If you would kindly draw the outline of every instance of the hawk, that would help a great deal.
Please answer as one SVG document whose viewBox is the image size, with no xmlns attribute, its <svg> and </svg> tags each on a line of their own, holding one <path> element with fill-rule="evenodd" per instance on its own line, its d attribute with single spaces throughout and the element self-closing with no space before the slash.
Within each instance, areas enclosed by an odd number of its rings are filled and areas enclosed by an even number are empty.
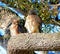
<svg viewBox="0 0 60 54">
<path fill-rule="evenodd" d="M 25 28 L 20 25 L 20 19 L 16 18 L 12 18 L 10 28 L 9 26 L 11 36 L 16 36 L 21 33 L 22 33 L 26 32 L 24 30 Z"/>
<path fill-rule="evenodd" d="M 40 30 L 42 26 L 42 19 L 36 14 L 35 10 L 30 10 L 28 16 L 26 17 L 25 27 L 27 29 L 28 33 L 39 33 L 39 27 L 40 27 Z M 46 51 L 40 51 L 40 54 L 45 54 L 48 53 Z M 40 31 L 41 31 L 41 30 Z M 36 51 L 35 51 L 36 52 Z"/>
<path fill-rule="evenodd" d="M 29 10 L 29 13 L 27 17 L 26 18 L 25 27 L 29 33 L 38 33 L 39 31 L 39 26 L 41 30 L 42 20 L 36 13 L 35 10 L 31 10 L 30 12 Z"/>
</svg>

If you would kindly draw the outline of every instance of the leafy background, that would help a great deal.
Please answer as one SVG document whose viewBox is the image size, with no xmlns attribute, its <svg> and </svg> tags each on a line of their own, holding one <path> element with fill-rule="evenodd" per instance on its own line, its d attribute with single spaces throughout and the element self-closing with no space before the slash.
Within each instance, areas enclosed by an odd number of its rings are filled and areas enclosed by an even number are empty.
<svg viewBox="0 0 60 54">
<path fill-rule="evenodd" d="M 5 9 L 9 9 L 12 10 L 13 13 L 11 14 L 16 13 L 21 18 L 22 16 L 23 20 L 25 20 L 25 18 L 28 15 L 29 10 L 31 10 L 31 9 L 36 9 L 37 13 L 39 17 L 42 18 L 43 21 L 43 24 L 42 24 L 42 29 L 44 33 L 55 33 L 55 32 L 60 32 L 60 9 L 59 8 L 60 8 L 60 5 L 58 5 L 60 2 L 59 0 L 1 0 L 4 3 L 0 4 L 1 6 L 3 6 Z M 51 54 L 55 54 L 55 51 L 49 51 Z M 24 21 L 21 20 L 22 21 L 21 23 L 24 24 Z M 3 4 L 6 4 L 6 5 L 3 5 Z M 1 29 L 0 31 L 2 31 Z M 22 13 L 22 14 L 19 14 Z M 56 19 L 56 18 L 58 18 Z M 0 33 L 1 34 L 1 32 Z M 57 5 L 58 5 L 58 6 Z M 58 17 L 57 17 L 58 16 Z M 0 47 L 1 48 L 1 47 Z"/>
<path fill-rule="evenodd" d="M 59 26 L 60 26 L 60 19 L 59 19 L 60 17 L 56 17 L 59 16 L 60 12 L 59 8 L 60 8 L 60 6 L 57 6 L 57 4 L 59 4 L 60 1 L 59 0 L 2 0 L 2 2 L 3 2 L 9 5 L 8 6 L 15 8 L 16 10 L 20 11 L 21 13 L 24 14 L 25 17 L 28 15 L 29 10 L 31 10 L 31 9 L 36 9 L 37 13 L 40 18 L 42 18 L 44 24 L 43 25 L 45 26 L 42 28 L 43 32 L 49 33 L 50 31 L 51 33 L 57 32 L 56 31 L 59 32 L 60 30 L 59 29 L 60 29 Z M 51 26 L 51 23 L 53 26 Z M 53 32 L 51 32 L 51 30 L 52 30 Z M 53 28 L 54 30 L 51 29 Z M 56 8 L 56 6 L 58 7 Z M 55 30 L 54 28 L 56 28 Z M 48 31 L 46 29 L 48 29 Z M 58 18 L 56 19 L 56 18 Z M 56 30 L 56 29 L 58 29 Z M 17 13 L 18 14 L 18 13 Z M 52 20 L 53 19 L 53 20 Z M 49 25 L 50 24 L 50 25 Z M 49 28 L 48 28 L 49 27 Z M 58 30 L 58 31 L 57 31 Z"/>
</svg>

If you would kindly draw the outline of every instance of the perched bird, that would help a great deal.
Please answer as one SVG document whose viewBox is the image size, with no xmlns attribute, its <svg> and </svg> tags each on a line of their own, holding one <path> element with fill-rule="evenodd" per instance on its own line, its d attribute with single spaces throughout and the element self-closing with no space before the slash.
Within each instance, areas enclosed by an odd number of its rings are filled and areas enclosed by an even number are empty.
<svg viewBox="0 0 60 54">
<path fill-rule="evenodd" d="M 37 15 L 35 10 L 30 10 L 28 16 L 26 17 L 25 28 L 27 29 L 28 33 L 38 33 L 39 31 L 39 26 L 41 29 L 42 23 L 42 19 Z"/>
<path fill-rule="evenodd" d="M 19 24 L 20 19 L 16 18 L 12 18 L 11 22 L 12 22 L 10 27 L 8 28 L 10 28 L 10 32 L 11 36 L 16 36 L 21 33 L 24 33 L 24 31 L 23 27 Z"/>
<path fill-rule="evenodd" d="M 42 19 L 37 15 L 35 10 L 30 10 L 28 16 L 26 18 L 25 26 L 29 34 L 30 33 L 39 33 L 39 27 L 41 29 L 42 25 Z M 44 51 L 37 51 L 38 52 L 40 52 L 40 54 L 46 54 L 48 52 Z M 36 53 L 36 50 L 35 52 Z M 41 30 L 40 30 L 40 31 L 41 31 Z"/>
<path fill-rule="evenodd" d="M 19 34 L 18 27 L 18 20 L 15 18 L 14 18 L 10 21 L 12 21 L 12 23 L 10 27 L 8 28 L 10 28 L 10 32 L 11 36 L 17 36 L 15 35 Z"/>
</svg>

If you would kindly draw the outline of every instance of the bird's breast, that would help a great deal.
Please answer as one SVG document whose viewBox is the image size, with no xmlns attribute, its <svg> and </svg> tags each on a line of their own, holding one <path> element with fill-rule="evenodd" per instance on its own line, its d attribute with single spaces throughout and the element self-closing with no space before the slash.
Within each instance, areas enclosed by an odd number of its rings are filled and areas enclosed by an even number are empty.
<svg viewBox="0 0 60 54">
<path fill-rule="evenodd" d="M 10 29 L 11 36 L 15 36 L 19 34 L 18 27 L 17 25 L 12 25 L 11 24 Z"/>
</svg>

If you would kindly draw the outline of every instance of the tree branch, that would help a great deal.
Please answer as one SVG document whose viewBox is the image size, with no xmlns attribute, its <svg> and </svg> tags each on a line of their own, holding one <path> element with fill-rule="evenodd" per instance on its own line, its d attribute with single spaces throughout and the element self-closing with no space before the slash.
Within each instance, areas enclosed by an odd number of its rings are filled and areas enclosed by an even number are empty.
<svg viewBox="0 0 60 54">
<path fill-rule="evenodd" d="M 56 24 L 60 26 L 60 23 L 56 21 L 53 19 L 51 20 Z"/>
<path fill-rule="evenodd" d="M 60 33 L 55 33 L 51 34 L 47 33 L 48 34 L 44 33 L 31 33 L 33 34 L 27 33 L 22 34 L 24 33 L 20 34 L 17 36 L 11 37 L 9 41 L 8 42 L 8 51 L 9 53 L 13 51 L 14 53 L 17 49 L 17 51 L 24 50 L 33 50 L 31 51 L 36 50 L 60 50 Z"/>
<path fill-rule="evenodd" d="M 54 5 L 50 5 L 48 6 L 53 6 L 54 9 L 58 7 L 59 5 L 60 7 L 60 4 L 52 4 Z"/>
</svg>

